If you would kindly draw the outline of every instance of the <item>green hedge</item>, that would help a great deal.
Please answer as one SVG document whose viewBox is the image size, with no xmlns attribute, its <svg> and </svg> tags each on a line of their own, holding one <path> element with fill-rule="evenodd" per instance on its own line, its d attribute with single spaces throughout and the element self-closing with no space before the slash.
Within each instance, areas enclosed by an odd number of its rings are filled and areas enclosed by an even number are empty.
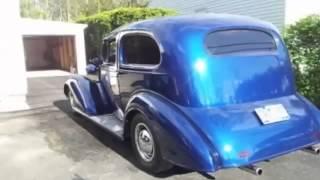
<svg viewBox="0 0 320 180">
<path fill-rule="evenodd" d="M 156 8 L 118 8 L 113 10 L 104 12 L 94 15 L 87 17 L 80 18 L 77 22 L 82 23 L 88 24 L 88 28 L 86 30 L 85 34 L 87 57 L 89 59 L 98 56 L 103 36 L 108 33 L 117 28 L 125 24 L 136 21 L 154 17 L 166 16 L 175 15 L 176 13 L 175 11 L 166 9 Z"/>
<path fill-rule="evenodd" d="M 298 89 L 301 94 L 305 96 L 309 99 L 319 107 L 320 107 L 320 15 L 312 15 L 301 20 L 295 24 L 288 27 L 285 32 L 285 40 L 289 49 L 294 67 L 296 76 L 296 81 Z"/>
</svg>

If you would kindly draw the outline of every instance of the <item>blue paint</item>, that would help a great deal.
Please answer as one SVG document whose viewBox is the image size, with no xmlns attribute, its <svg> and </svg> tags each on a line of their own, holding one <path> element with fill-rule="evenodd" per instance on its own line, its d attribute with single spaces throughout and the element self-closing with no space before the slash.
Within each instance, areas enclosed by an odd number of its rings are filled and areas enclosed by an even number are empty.
<svg viewBox="0 0 320 180">
<path fill-rule="evenodd" d="M 307 100 L 299 95 L 296 91 L 292 69 L 288 51 L 275 27 L 271 24 L 249 18 L 225 15 L 194 15 L 188 16 L 172 17 L 148 20 L 127 25 L 112 32 L 111 36 L 123 31 L 142 30 L 153 33 L 155 37 L 163 47 L 164 51 L 161 55 L 162 60 L 158 68 L 149 70 L 139 70 L 128 67 L 118 69 L 118 78 L 120 93 L 120 101 L 114 100 L 114 97 L 107 97 L 111 94 L 108 83 L 104 80 L 97 84 L 99 91 L 92 91 L 92 84 L 87 80 L 75 78 L 80 82 L 80 91 L 85 94 L 86 109 L 88 114 L 100 113 L 107 113 L 119 104 L 126 115 L 132 110 L 139 110 L 147 115 L 155 129 L 161 145 L 161 152 L 165 159 L 174 164 L 199 171 L 216 171 L 222 168 L 237 167 L 255 163 L 301 149 L 320 142 L 320 114 L 318 109 Z M 205 47 L 205 39 L 208 34 L 215 31 L 228 29 L 246 29 L 263 31 L 269 34 L 275 39 L 277 50 L 271 52 L 218 55 L 211 55 Z M 263 126 L 254 112 L 255 108 L 272 104 L 281 104 L 286 108 L 291 118 L 287 121 Z M 106 97 L 102 102 L 96 103 L 100 96 L 95 93 L 101 93 Z"/>
<path fill-rule="evenodd" d="M 77 85 L 76 86 L 74 82 L 70 83 L 72 84 L 71 88 L 73 89 L 76 94 L 75 94 L 80 101 L 82 106 L 83 107 L 85 112 L 89 115 L 99 115 L 112 113 L 115 109 L 115 108 L 110 98 L 107 94 L 107 92 L 105 88 L 102 84 L 101 82 L 97 82 L 91 81 L 88 79 L 84 77 L 80 76 L 76 75 L 78 76 L 72 76 L 71 80 L 72 79 L 76 81 Z"/>
</svg>

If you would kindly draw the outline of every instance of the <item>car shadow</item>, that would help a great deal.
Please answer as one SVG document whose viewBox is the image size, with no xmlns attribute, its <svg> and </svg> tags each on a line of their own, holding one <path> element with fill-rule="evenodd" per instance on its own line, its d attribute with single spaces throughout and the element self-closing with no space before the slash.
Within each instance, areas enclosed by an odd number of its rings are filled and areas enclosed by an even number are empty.
<svg viewBox="0 0 320 180">
<path fill-rule="evenodd" d="M 60 101 L 55 101 L 53 104 L 70 117 L 73 121 L 86 130 L 105 146 L 111 149 L 118 154 L 128 161 L 130 162 L 136 167 L 141 170 L 142 170 L 138 165 L 138 164 L 131 150 L 131 146 L 129 141 L 123 141 L 113 135 L 109 132 L 105 130 L 91 121 L 80 115 L 79 115 L 72 113 L 71 108 L 67 100 L 58 100 Z M 155 177 L 161 178 L 165 178 L 176 175 L 180 175 L 185 174 L 192 173 L 194 172 L 180 167 L 174 166 L 173 168 L 165 172 L 157 174 L 153 174 L 147 173 Z M 200 174 L 205 177 L 208 178 L 207 176 L 201 173 Z"/>
</svg>

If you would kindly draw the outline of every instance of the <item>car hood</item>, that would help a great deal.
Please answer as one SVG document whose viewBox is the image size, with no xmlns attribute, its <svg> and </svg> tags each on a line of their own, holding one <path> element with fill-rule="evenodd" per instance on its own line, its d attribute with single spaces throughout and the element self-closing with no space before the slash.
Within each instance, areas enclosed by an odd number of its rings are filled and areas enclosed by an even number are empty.
<svg viewBox="0 0 320 180">
<path fill-rule="evenodd" d="M 214 152 L 218 153 L 220 167 L 236 167 L 261 161 L 270 159 L 274 157 L 300 149 L 318 143 L 320 138 L 319 120 L 311 109 L 312 105 L 307 103 L 297 95 L 292 95 L 283 97 L 261 101 L 227 106 L 200 108 L 181 108 L 190 118 L 192 122 L 207 141 Z M 262 107 L 274 104 L 282 104 L 285 108 L 290 116 L 289 120 L 271 124 L 263 125 L 255 112 L 255 108 Z"/>
</svg>

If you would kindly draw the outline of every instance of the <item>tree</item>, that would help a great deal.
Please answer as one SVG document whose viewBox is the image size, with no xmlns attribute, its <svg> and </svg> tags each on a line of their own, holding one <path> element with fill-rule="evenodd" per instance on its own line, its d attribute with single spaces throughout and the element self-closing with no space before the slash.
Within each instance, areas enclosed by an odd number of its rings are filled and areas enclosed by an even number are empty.
<svg viewBox="0 0 320 180">
<path fill-rule="evenodd" d="M 21 14 L 22 17 L 36 18 L 45 19 L 47 18 L 47 14 L 43 8 L 40 6 L 43 6 L 39 3 L 37 3 L 33 0 L 22 0 L 20 4 Z"/>
<path fill-rule="evenodd" d="M 117 8 L 109 11 L 105 11 L 97 14 L 82 18 L 77 20 L 78 23 L 88 24 L 88 27 L 85 32 L 86 49 L 87 59 L 90 59 L 99 56 L 101 48 L 101 41 L 105 35 L 109 33 L 113 30 L 119 27 L 128 23 L 140 20 L 151 18 L 166 16 L 172 16 L 177 14 L 174 10 L 159 8 L 150 8 L 130 7 L 125 8 Z"/>
<path fill-rule="evenodd" d="M 301 94 L 305 96 L 309 99 L 319 107 L 320 107 L 320 43 L 320 15 L 312 15 L 302 19 L 295 24 L 288 27 L 285 32 L 285 40 L 288 47 L 290 51 L 291 57 L 295 71 L 296 77 L 296 81 L 298 89 Z"/>
<path fill-rule="evenodd" d="M 44 19 L 64 21 L 74 21 L 80 17 L 92 15 L 104 11 L 113 9 L 119 7 L 143 7 L 148 5 L 149 0 L 21 0 L 21 17 L 27 17 L 39 19 Z"/>
</svg>

